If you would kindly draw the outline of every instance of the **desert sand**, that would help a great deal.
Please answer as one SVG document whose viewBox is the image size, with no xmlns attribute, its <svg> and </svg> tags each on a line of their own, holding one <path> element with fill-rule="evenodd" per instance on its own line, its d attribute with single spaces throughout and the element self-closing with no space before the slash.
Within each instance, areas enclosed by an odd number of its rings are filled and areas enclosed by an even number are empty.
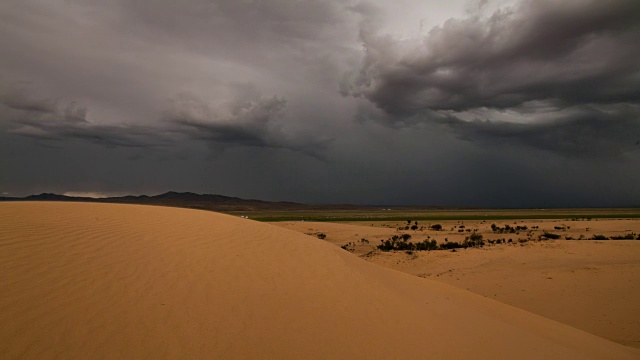
<svg viewBox="0 0 640 360">
<path fill-rule="evenodd" d="M 0 353 L 4 359 L 54 359 L 265 358 L 426 358 L 449 359 L 638 359 L 640 352 L 575 328 L 452 286 L 378 266 L 326 242 L 291 230 L 226 215 L 194 210 L 128 205 L 35 202 L 31 203 L 0 203 Z"/>
<path fill-rule="evenodd" d="M 446 221 L 441 223 L 445 231 L 424 230 L 420 231 L 397 230 L 407 223 L 359 223 L 289 222 L 273 223 L 279 226 L 310 234 L 325 233 L 326 241 L 338 246 L 349 244 L 348 249 L 361 258 L 382 266 L 456 286 L 572 326 L 625 345 L 640 348 L 640 249 L 640 241 L 634 240 L 579 241 L 573 240 L 550 240 L 517 242 L 528 237 L 527 231 L 516 234 L 495 234 L 490 227 L 493 221 Z M 456 252 L 440 251 L 406 253 L 373 251 L 380 241 L 401 233 L 411 234 L 418 242 L 429 236 L 441 242 L 447 237 L 450 241 L 461 241 L 468 233 L 461 234 L 457 231 L 460 224 L 466 224 L 465 228 L 477 229 L 487 239 L 512 238 L 516 243 L 487 246 L 480 249 L 460 249 Z M 517 225 L 538 226 L 530 238 L 537 240 L 537 236 L 546 230 L 569 238 L 589 237 L 593 234 L 604 234 L 608 237 L 640 232 L 640 219 L 598 220 L 587 221 L 547 220 L 531 220 L 517 221 Z M 559 231 L 554 227 L 568 227 L 568 229 Z M 369 243 L 362 243 L 361 238 L 368 239 Z M 494 222 L 503 227 L 505 222 Z"/>
</svg>

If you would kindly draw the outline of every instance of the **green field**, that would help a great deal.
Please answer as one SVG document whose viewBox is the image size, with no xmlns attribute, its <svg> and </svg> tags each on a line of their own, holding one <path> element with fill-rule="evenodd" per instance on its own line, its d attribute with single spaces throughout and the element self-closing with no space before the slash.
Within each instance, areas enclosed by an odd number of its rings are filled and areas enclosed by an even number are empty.
<svg viewBox="0 0 640 360">
<path fill-rule="evenodd" d="M 251 219 L 264 222 L 293 221 L 346 222 L 363 221 L 450 220 L 498 220 L 521 219 L 577 219 L 600 218 L 640 218 L 640 209 L 636 208 L 608 209 L 600 208 L 592 209 L 484 209 L 462 210 L 442 210 L 398 209 L 384 210 L 380 208 L 372 208 L 370 209 L 346 210 L 342 209 L 330 210 L 331 209 L 313 210 L 282 211 L 268 210 L 244 211 L 230 211 L 225 213 L 238 216 L 247 216 Z"/>
</svg>

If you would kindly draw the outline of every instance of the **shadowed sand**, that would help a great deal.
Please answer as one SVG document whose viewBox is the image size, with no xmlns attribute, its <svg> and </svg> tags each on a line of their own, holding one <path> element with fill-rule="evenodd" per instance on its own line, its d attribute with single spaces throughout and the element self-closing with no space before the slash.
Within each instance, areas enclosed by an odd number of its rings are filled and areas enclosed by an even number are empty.
<svg viewBox="0 0 640 360">
<path fill-rule="evenodd" d="M 640 352 L 576 329 L 454 287 L 370 264 L 328 243 L 286 229 L 211 212 L 146 206 L 67 203 L 4 203 L 0 207 L 0 353 L 6 359 L 239 358 L 352 358 L 595 359 L 636 359 Z"/>
</svg>

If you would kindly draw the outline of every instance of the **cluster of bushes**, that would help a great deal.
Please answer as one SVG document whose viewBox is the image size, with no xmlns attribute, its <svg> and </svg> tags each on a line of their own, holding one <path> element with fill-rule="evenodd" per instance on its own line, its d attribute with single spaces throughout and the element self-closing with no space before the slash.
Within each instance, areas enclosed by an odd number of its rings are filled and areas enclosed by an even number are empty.
<svg viewBox="0 0 640 360">
<path fill-rule="evenodd" d="M 490 240 L 487 240 L 488 243 L 492 245 L 495 244 L 506 244 L 507 242 L 508 241 L 504 238 L 500 239 Z M 511 243 L 512 243 L 512 239 L 509 239 L 508 242 Z"/>
<path fill-rule="evenodd" d="M 376 247 L 382 251 L 420 251 L 443 250 L 449 250 L 458 248 L 481 247 L 484 245 L 483 235 L 474 233 L 464 239 L 463 243 L 453 242 L 449 242 L 446 238 L 444 243 L 440 244 L 437 244 L 436 240 L 428 239 L 416 243 L 407 241 L 412 237 L 409 234 L 395 235 L 386 240 L 381 240 L 381 244 Z"/>
<path fill-rule="evenodd" d="M 415 221 L 412 226 L 412 220 L 407 220 L 407 225 L 405 226 L 401 226 L 396 229 L 401 230 L 408 230 L 410 229 L 414 231 L 419 230 L 423 230 L 424 228 L 424 226 L 420 226 L 419 228 L 418 221 Z"/>
<path fill-rule="evenodd" d="M 529 228 L 526 225 L 522 226 L 517 226 L 513 227 L 507 224 L 503 227 L 498 227 L 495 223 L 491 225 L 491 228 L 494 233 L 516 233 L 520 231 L 525 231 Z"/>
<path fill-rule="evenodd" d="M 624 235 L 619 235 L 608 237 L 606 235 L 600 234 L 596 234 L 586 239 L 589 240 L 640 240 L 640 235 L 638 235 L 632 232 L 633 233 L 628 233 Z M 586 236 L 582 235 L 581 234 L 577 240 L 584 240 Z M 567 240 L 574 240 L 574 238 L 573 237 L 565 236 L 566 241 Z"/>
<path fill-rule="evenodd" d="M 608 237 L 604 235 L 595 235 L 590 238 L 590 240 L 632 240 L 637 239 L 635 240 L 640 240 L 640 236 L 639 236 L 634 233 L 627 233 L 629 234 L 614 236 Z"/>
<path fill-rule="evenodd" d="M 628 234 L 617 236 L 611 236 L 611 239 L 614 240 L 632 240 L 637 239 L 635 240 L 640 240 L 640 235 L 636 235 L 635 233 L 628 233 Z"/>
<path fill-rule="evenodd" d="M 355 242 L 349 242 L 341 246 L 342 249 L 349 251 L 353 251 L 355 250 L 354 247 L 359 244 L 361 245 L 368 244 L 370 243 L 368 239 L 364 238 L 361 238 L 357 243 Z"/>
<path fill-rule="evenodd" d="M 541 236 L 540 234 L 540 238 L 553 239 L 560 239 L 561 236 L 557 234 L 551 233 L 545 231 Z"/>
</svg>

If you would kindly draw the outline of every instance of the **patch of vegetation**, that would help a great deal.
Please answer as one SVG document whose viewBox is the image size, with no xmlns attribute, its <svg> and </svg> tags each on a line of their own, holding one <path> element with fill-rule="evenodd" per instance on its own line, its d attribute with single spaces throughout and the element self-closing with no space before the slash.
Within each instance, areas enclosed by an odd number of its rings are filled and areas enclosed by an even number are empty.
<svg viewBox="0 0 640 360">
<path fill-rule="evenodd" d="M 479 234 L 478 234 L 474 232 L 474 233 L 464 239 L 463 246 L 466 247 L 482 247 L 484 244 L 483 235 Z"/>
<path fill-rule="evenodd" d="M 550 233 L 545 231 L 542 235 L 540 235 L 541 238 L 552 239 L 560 239 L 561 236 L 558 234 Z"/>
<path fill-rule="evenodd" d="M 591 238 L 591 240 L 609 240 L 609 238 L 604 235 L 600 234 L 596 235 L 593 235 Z"/>
<path fill-rule="evenodd" d="M 326 238 L 326 234 L 322 233 L 318 233 L 317 232 L 316 237 L 320 239 L 324 239 Z"/>
<path fill-rule="evenodd" d="M 480 234 L 474 233 L 467 237 L 466 237 L 463 243 L 453 242 L 449 242 L 446 238 L 444 243 L 438 244 L 436 240 L 432 239 L 426 239 L 421 242 L 414 243 L 407 241 L 412 237 L 409 234 L 395 235 L 386 240 L 381 240 L 381 244 L 376 247 L 382 251 L 420 251 L 443 250 L 450 250 L 459 248 L 482 247 L 484 244 L 483 236 Z"/>
<path fill-rule="evenodd" d="M 349 243 L 342 245 L 341 248 L 347 251 L 353 252 L 354 250 L 352 246 L 356 245 L 350 242 Z"/>
<path fill-rule="evenodd" d="M 636 234 L 634 233 L 628 233 L 628 234 L 616 236 L 611 236 L 610 238 L 613 240 L 632 240 L 636 239 Z M 637 238 L 640 239 L 640 236 Z"/>
<path fill-rule="evenodd" d="M 437 231 L 441 231 L 442 229 L 442 225 L 440 224 L 434 224 L 430 226 L 430 229 Z"/>
<path fill-rule="evenodd" d="M 506 224 L 502 227 L 497 226 L 495 223 L 491 225 L 491 228 L 494 233 L 516 233 L 520 231 L 525 231 L 529 228 L 525 225 L 521 226 L 519 225 L 514 227 L 507 224 Z"/>
</svg>

